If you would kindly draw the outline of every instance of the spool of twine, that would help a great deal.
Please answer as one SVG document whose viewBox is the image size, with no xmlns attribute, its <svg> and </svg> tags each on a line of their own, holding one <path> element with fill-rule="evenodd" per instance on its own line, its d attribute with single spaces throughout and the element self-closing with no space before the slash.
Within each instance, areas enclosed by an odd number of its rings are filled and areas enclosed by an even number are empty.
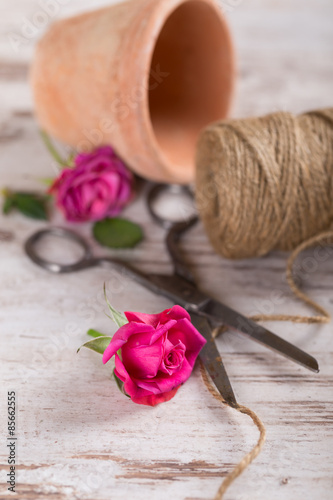
<svg viewBox="0 0 333 500">
<path fill-rule="evenodd" d="M 305 241 L 330 228 L 333 221 L 333 108 L 314 111 L 296 116 L 286 112 L 279 112 L 258 118 L 224 121 L 211 125 L 203 131 L 198 143 L 196 165 L 196 195 L 199 212 L 207 233 L 216 252 L 227 258 L 238 259 L 262 256 L 274 249 L 290 251 Z"/>
</svg>

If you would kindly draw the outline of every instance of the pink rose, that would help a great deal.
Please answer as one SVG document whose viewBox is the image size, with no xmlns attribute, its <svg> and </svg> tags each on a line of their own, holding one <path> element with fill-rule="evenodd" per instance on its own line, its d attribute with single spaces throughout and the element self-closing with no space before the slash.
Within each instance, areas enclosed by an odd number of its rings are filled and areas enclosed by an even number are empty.
<svg viewBox="0 0 333 500">
<path fill-rule="evenodd" d="M 158 314 L 153 315 L 130 312 L 124 313 L 129 322 L 120 328 L 113 337 L 103 356 L 103 364 L 107 363 L 115 354 L 115 374 L 124 384 L 124 390 L 135 403 L 152 406 L 171 399 L 176 393 L 178 389 L 189 377 L 199 354 L 206 341 L 192 324 L 189 315 L 185 309 L 177 305 Z"/>
<path fill-rule="evenodd" d="M 76 156 L 74 168 L 65 168 L 48 191 L 55 196 L 57 206 L 64 214 L 67 220 L 73 222 L 96 221 L 109 216 L 116 216 L 130 200 L 133 180 L 132 175 L 121 160 L 117 157 L 112 148 L 108 146 L 103 146 L 90 153 L 81 153 Z"/>
</svg>

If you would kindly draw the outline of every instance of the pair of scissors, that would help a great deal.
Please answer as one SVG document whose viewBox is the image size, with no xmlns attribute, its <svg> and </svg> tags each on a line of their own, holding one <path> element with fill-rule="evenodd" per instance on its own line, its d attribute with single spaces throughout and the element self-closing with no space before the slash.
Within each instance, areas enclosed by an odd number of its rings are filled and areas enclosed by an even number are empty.
<svg viewBox="0 0 333 500">
<path fill-rule="evenodd" d="M 95 258 L 89 246 L 83 238 L 73 231 L 60 228 L 51 228 L 39 231 L 31 236 L 25 244 L 25 252 L 33 262 L 43 268 L 53 273 L 67 273 L 84 270 L 97 266 L 110 267 L 126 275 L 154 293 L 166 297 L 172 302 L 185 308 L 189 313 L 193 324 L 207 341 L 200 353 L 200 358 L 217 389 L 227 404 L 234 408 L 239 407 L 221 357 L 212 334 L 214 328 L 224 326 L 236 331 L 258 342 L 310 370 L 315 372 L 319 371 L 318 363 L 313 357 L 265 328 L 199 290 L 192 274 L 179 251 L 178 241 L 182 235 L 198 221 L 197 215 L 192 215 L 181 221 L 173 222 L 158 214 L 154 206 L 157 198 L 166 190 L 177 190 L 184 194 L 190 194 L 189 188 L 182 186 L 173 187 L 162 185 L 153 185 L 147 196 L 147 205 L 150 213 L 155 221 L 167 228 L 166 247 L 174 265 L 174 271 L 173 275 L 155 274 L 145 274 L 125 263 L 110 257 Z M 46 236 L 55 236 L 72 240 L 80 246 L 83 252 L 83 257 L 71 264 L 62 265 L 43 258 L 37 251 L 37 245 Z"/>
</svg>

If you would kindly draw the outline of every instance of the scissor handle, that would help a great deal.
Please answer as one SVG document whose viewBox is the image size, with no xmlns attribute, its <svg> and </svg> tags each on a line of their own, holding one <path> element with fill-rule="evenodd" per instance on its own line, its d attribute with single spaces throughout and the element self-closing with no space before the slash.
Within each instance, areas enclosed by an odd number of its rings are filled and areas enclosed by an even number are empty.
<svg viewBox="0 0 333 500">
<path fill-rule="evenodd" d="M 62 274 L 82 270 L 94 264 L 91 249 L 84 239 L 74 232 L 69 230 L 57 227 L 45 229 L 33 234 L 25 243 L 25 251 L 28 256 L 34 263 L 50 272 L 57 274 Z M 60 263 L 50 261 L 40 256 L 36 249 L 37 245 L 45 238 L 50 236 L 54 236 L 70 240 L 79 245 L 83 252 L 83 256 L 75 262 L 71 264 L 58 264 Z"/>
<path fill-rule="evenodd" d="M 185 194 L 189 199 L 193 200 L 194 198 L 193 194 L 188 186 L 184 185 L 164 184 L 154 184 L 149 190 L 147 196 L 147 204 L 148 210 L 154 221 L 164 228 L 169 229 L 178 225 L 178 223 L 184 233 L 186 227 L 187 228 L 191 227 L 198 220 L 198 216 L 191 213 L 189 216 L 180 219 L 175 221 L 166 217 L 160 216 L 154 207 L 154 204 L 159 197 L 164 193 L 169 192 L 172 194 Z"/>
<path fill-rule="evenodd" d="M 175 224 L 170 228 L 166 238 L 166 246 L 169 254 L 173 262 L 175 273 L 188 281 L 193 284 L 195 284 L 195 280 L 193 274 L 189 269 L 182 256 L 179 250 L 179 246 L 178 242 L 183 233 L 187 231 L 191 227 L 197 223 L 197 218 L 184 223 L 179 223 Z"/>
<path fill-rule="evenodd" d="M 183 258 L 180 252 L 178 243 L 181 236 L 188 230 L 198 222 L 198 216 L 192 214 L 188 217 L 182 220 L 176 222 L 159 215 L 154 208 L 154 203 L 162 193 L 169 191 L 179 193 L 184 193 L 193 200 L 194 196 L 190 189 L 186 186 L 182 185 L 178 185 L 156 184 L 151 187 L 147 196 L 147 206 L 150 214 L 155 221 L 155 222 L 169 230 L 166 239 L 166 246 L 169 254 L 173 262 L 175 273 L 193 284 L 195 283 L 194 278 Z"/>
</svg>

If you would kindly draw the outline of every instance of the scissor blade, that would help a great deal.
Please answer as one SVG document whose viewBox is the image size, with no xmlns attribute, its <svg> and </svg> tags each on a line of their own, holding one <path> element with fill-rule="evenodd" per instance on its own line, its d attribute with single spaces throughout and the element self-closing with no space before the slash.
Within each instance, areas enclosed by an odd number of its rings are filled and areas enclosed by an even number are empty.
<svg viewBox="0 0 333 500">
<path fill-rule="evenodd" d="M 319 372 L 319 368 L 318 363 L 315 358 L 258 324 L 219 302 L 213 299 L 207 303 L 202 311 L 209 316 L 209 318 L 216 326 L 225 325 L 247 336 L 293 361 L 314 372 Z"/>
<path fill-rule="evenodd" d="M 205 345 L 202 349 L 199 356 L 220 394 L 228 405 L 234 408 L 238 406 L 238 405 L 231 386 L 230 381 L 212 335 L 212 330 L 206 318 L 195 313 L 190 312 L 191 319 L 192 323 L 195 327 L 207 341 Z"/>
</svg>

